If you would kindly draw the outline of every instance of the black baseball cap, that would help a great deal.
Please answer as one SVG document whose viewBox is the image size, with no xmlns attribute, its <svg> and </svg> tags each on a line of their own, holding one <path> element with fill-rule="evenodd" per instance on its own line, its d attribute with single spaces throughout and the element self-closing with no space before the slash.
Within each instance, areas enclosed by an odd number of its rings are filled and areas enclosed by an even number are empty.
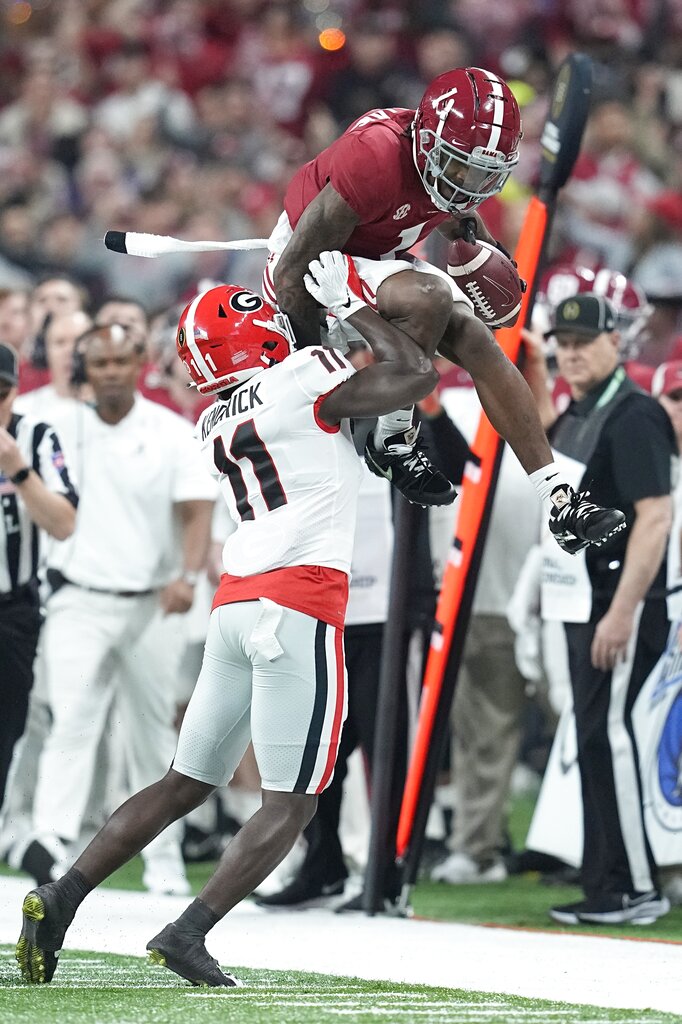
<svg viewBox="0 0 682 1024">
<path fill-rule="evenodd" d="M 616 325 L 613 307 L 606 299 L 593 293 L 580 293 L 561 301 L 554 311 L 554 323 L 551 329 L 544 334 L 545 339 L 562 332 L 586 335 L 595 337 L 604 332 L 610 332 L 614 330 Z"/>
<path fill-rule="evenodd" d="M 17 356 L 13 348 L 7 345 L 0 343 L 0 380 L 4 381 L 14 386 L 18 383 L 18 363 Z"/>
</svg>

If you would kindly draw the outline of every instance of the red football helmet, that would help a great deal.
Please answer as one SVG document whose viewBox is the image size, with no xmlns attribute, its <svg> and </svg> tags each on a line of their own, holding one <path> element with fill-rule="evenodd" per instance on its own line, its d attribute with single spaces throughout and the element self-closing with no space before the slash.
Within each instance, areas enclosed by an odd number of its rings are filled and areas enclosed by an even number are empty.
<svg viewBox="0 0 682 1024">
<path fill-rule="evenodd" d="M 286 319 L 256 293 L 239 286 L 223 285 L 198 294 L 184 310 L 180 318 L 176 339 L 178 355 L 185 365 L 194 384 L 201 394 L 212 394 L 236 384 L 240 384 L 261 371 L 283 361 L 292 351 L 293 345 Z"/>
<path fill-rule="evenodd" d="M 561 301 L 578 293 L 592 292 L 609 300 L 616 315 L 616 328 L 621 332 L 621 355 L 625 358 L 632 358 L 636 353 L 638 338 L 652 310 L 643 291 L 621 273 L 604 268 L 595 270 L 582 266 L 560 265 L 546 271 L 539 284 L 533 316 L 533 324 L 544 332 L 550 328 L 552 312 Z"/>
<path fill-rule="evenodd" d="M 518 159 L 518 148 L 522 133 L 518 104 L 506 83 L 493 73 L 477 68 L 461 68 L 444 73 L 432 81 L 419 104 L 413 126 L 413 155 L 420 177 L 435 206 L 445 212 L 451 213 L 471 210 L 483 201 L 501 190 Z"/>
</svg>

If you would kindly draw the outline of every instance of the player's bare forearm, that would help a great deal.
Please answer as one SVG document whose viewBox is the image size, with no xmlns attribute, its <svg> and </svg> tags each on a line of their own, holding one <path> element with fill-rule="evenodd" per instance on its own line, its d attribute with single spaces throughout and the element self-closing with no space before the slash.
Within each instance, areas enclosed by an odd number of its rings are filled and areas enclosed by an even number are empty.
<svg viewBox="0 0 682 1024">
<path fill-rule="evenodd" d="M 479 321 L 469 315 L 455 313 L 439 346 L 440 353 L 463 367 L 472 377 L 482 405 L 493 427 L 510 445 L 524 469 L 529 474 L 554 461 L 531 391 L 519 371 L 503 353 L 489 330 Z"/>
<path fill-rule="evenodd" d="M 212 514 L 214 505 L 213 501 L 195 499 L 176 503 L 176 508 L 179 515 L 182 529 L 183 570 L 187 572 L 199 572 L 204 568 L 208 555 L 210 543 Z"/>
<path fill-rule="evenodd" d="M 665 553 L 673 515 L 673 503 L 670 494 L 638 500 L 635 504 L 635 520 L 630 530 L 622 572 L 611 606 L 633 615 L 639 603 L 645 598 L 656 576 Z"/>
<path fill-rule="evenodd" d="M 611 670 L 625 654 L 634 629 L 637 607 L 647 594 L 664 558 L 673 512 L 672 498 L 668 495 L 640 499 L 635 504 L 635 519 L 630 530 L 621 576 L 607 613 L 597 623 L 590 651 L 592 664 L 603 671 Z"/>
<path fill-rule="evenodd" d="M 70 500 L 64 495 L 51 492 L 35 472 L 31 472 L 25 482 L 17 488 L 33 522 L 57 540 L 64 540 L 72 535 L 76 523 L 76 511 Z"/>
<path fill-rule="evenodd" d="M 324 251 L 341 250 L 359 222 L 359 217 L 329 183 L 308 206 L 302 215 L 274 270 L 273 280 L 279 306 L 289 317 L 299 347 L 320 343 L 320 309 L 304 287 L 303 278 L 311 261 Z"/>
<path fill-rule="evenodd" d="M 438 380 L 438 374 L 432 366 L 417 378 L 398 363 L 388 362 L 373 364 L 361 370 L 337 388 L 321 405 L 319 412 L 327 423 L 334 424 L 347 417 L 369 417 L 383 415 L 408 406 L 423 398 L 433 390 Z"/>
<path fill-rule="evenodd" d="M 348 318 L 348 323 L 358 331 L 370 346 L 377 362 L 399 364 L 408 372 L 418 376 L 429 371 L 432 367 L 430 359 L 421 346 L 399 327 L 384 318 L 368 306 L 364 306 Z"/>
<path fill-rule="evenodd" d="M 438 382 L 438 375 L 424 351 L 404 332 L 365 306 L 349 317 L 348 322 L 368 341 L 377 362 L 362 370 L 335 390 L 322 404 L 320 411 L 327 422 L 334 423 L 343 418 L 382 415 L 416 402 L 429 395 Z"/>
</svg>

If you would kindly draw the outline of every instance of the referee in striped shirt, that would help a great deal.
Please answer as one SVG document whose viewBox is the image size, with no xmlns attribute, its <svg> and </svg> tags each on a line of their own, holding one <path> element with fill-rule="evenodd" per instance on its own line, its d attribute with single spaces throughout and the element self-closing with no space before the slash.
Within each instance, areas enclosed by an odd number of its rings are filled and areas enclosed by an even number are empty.
<svg viewBox="0 0 682 1024">
<path fill-rule="evenodd" d="M 23 733 L 33 676 L 33 667 L 41 621 L 38 593 L 39 527 L 60 541 L 73 533 L 78 498 L 70 479 L 58 438 L 51 426 L 11 412 L 17 392 L 18 373 L 16 353 L 8 346 L 0 344 L 0 745 L 0 807 L 3 801 L 7 776 L 15 743 Z"/>
</svg>

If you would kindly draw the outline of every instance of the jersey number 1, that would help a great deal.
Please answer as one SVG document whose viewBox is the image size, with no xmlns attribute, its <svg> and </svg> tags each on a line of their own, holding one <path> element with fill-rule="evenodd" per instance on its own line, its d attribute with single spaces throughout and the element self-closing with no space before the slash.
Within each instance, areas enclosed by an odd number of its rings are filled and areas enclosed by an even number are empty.
<svg viewBox="0 0 682 1024">
<path fill-rule="evenodd" d="M 233 435 L 229 453 L 232 458 L 227 455 L 222 437 L 218 436 L 214 440 L 214 462 L 219 471 L 227 477 L 234 493 L 237 509 L 242 521 L 255 519 L 255 512 L 248 499 L 248 492 L 241 469 L 237 463 L 241 459 L 249 459 L 267 509 L 271 511 L 287 503 L 286 495 L 282 487 L 276 467 L 267 449 L 255 429 L 254 421 L 252 419 L 238 425 Z"/>
</svg>

